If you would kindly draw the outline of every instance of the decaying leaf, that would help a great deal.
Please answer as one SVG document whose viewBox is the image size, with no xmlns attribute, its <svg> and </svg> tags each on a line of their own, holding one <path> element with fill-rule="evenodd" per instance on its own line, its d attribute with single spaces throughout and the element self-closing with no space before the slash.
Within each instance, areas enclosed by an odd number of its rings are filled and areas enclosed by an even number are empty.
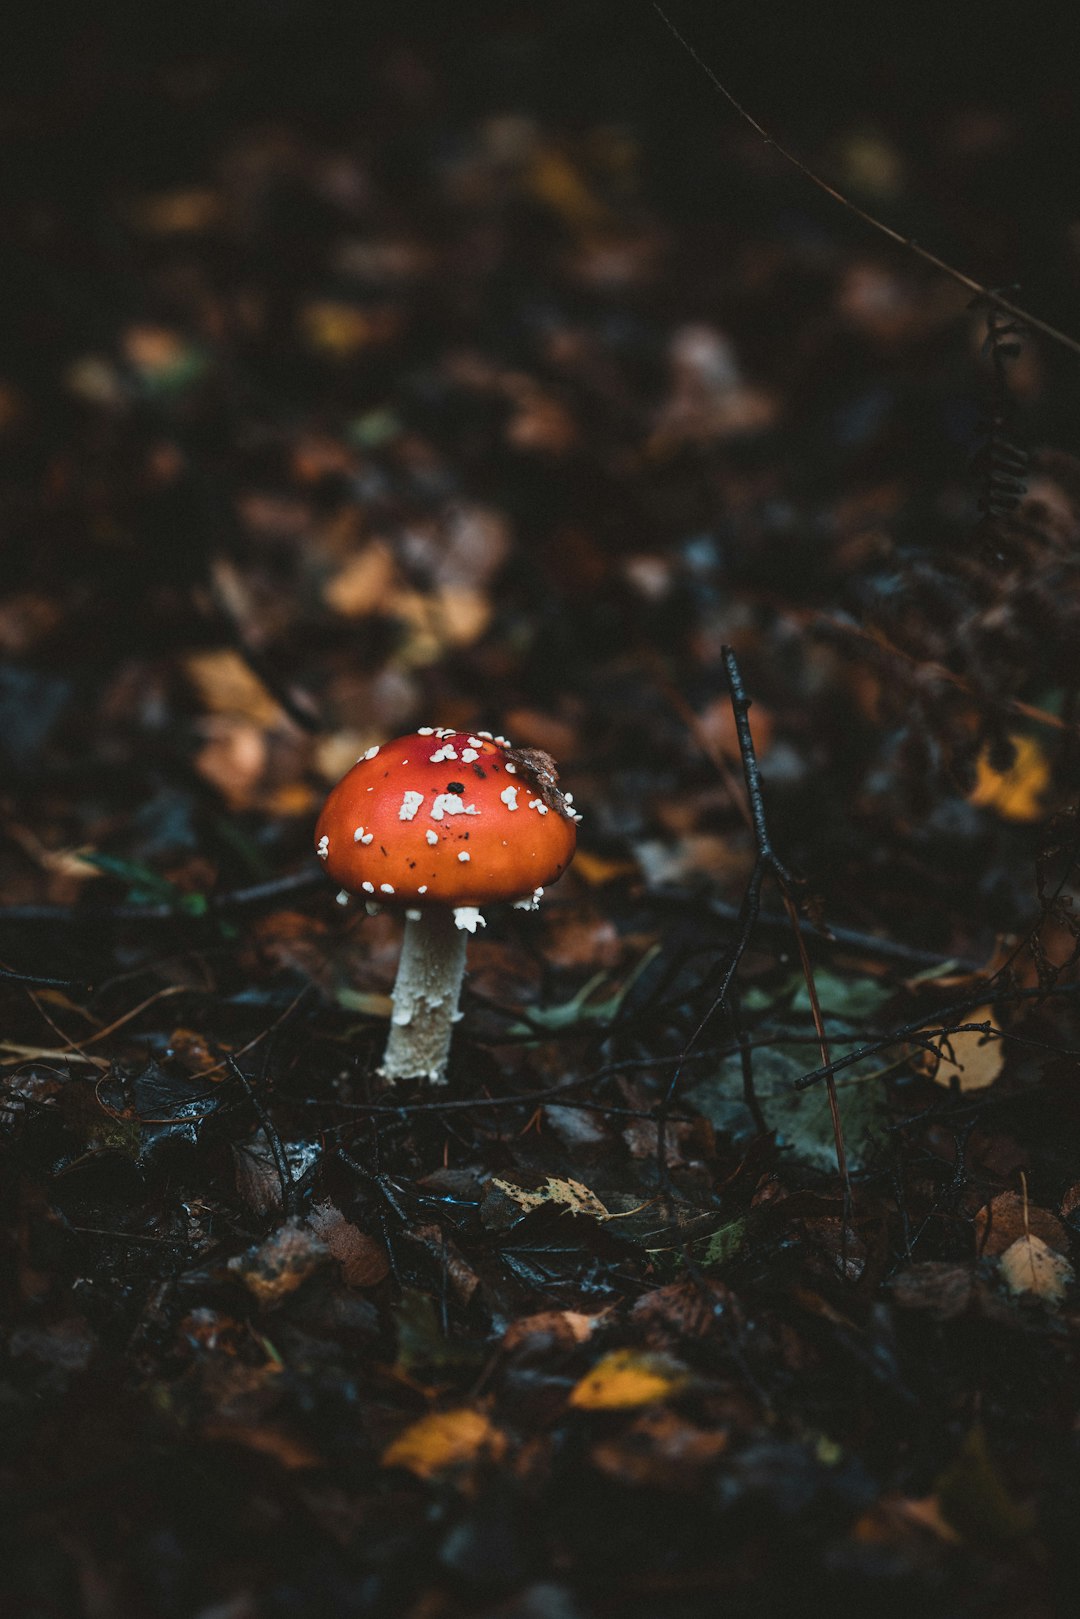
<svg viewBox="0 0 1080 1619">
<path fill-rule="evenodd" d="M 678 1362 L 664 1355 L 623 1349 L 614 1351 L 599 1361 L 574 1388 L 570 1396 L 570 1405 L 583 1410 L 603 1410 L 626 1409 L 649 1405 L 663 1400 L 684 1386 L 687 1379 L 686 1371 Z"/>
<path fill-rule="evenodd" d="M 1033 1295 L 1049 1306 L 1056 1306 L 1061 1302 L 1069 1285 L 1074 1281 L 1074 1272 L 1068 1260 L 1049 1246 L 1042 1238 L 1032 1233 L 1020 1237 L 1002 1254 L 1000 1262 L 1002 1276 L 1011 1293 L 1017 1296 Z"/>
<path fill-rule="evenodd" d="M 599 1439 L 590 1452 L 593 1465 L 621 1483 L 644 1485 L 687 1492 L 701 1488 L 703 1473 L 727 1450 L 728 1438 L 725 1430 L 705 1430 L 684 1421 L 669 1410 L 654 1408 L 641 1413 L 627 1430 Z"/>
<path fill-rule="evenodd" d="M 511 1323 L 503 1336 L 503 1349 L 510 1351 L 529 1341 L 546 1342 L 563 1349 L 574 1348 L 589 1338 L 602 1317 L 569 1310 L 551 1310 L 519 1318 Z"/>
<path fill-rule="evenodd" d="M 1028 1233 L 1036 1236 L 1060 1253 L 1068 1248 L 1068 1237 L 1059 1219 L 1049 1211 L 1029 1203 L 1016 1192 L 1003 1192 L 980 1209 L 975 1217 L 978 1252 L 987 1255 L 1002 1255 L 1018 1238 Z"/>
<path fill-rule="evenodd" d="M 433 1413 L 412 1424 L 387 1447 L 382 1456 L 382 1466 L 402 1468 L 425 1480 L 471 1468 L 482 1462 L 498 1462 L 506 1452 L 507 1437 L 493 1425 L 485 1413 L 464 1406 L 455 1410 Z"/>
<path fill-rule="evenodd" d="M 329 1257 L 327 1247 L 312 1231 L 295 1219 L 283 1225 L 263 1243 L 230 1260 L 227 1268 L 238 1277 L 264 1308 L 271 1308 L 280 1304 L 287 1296 L 298 1289 Z"/>
<path fill-rule="evenodd" d="M 546 1207 L 555 1207 L 572 1216 L 585 1216 L 602 1220 L 608 1218 L 608 1211 L 595 1193 L 580 1181 L 549 1176 L 530 1185 L 523 1174 L 518 1180 L 494 1175 L 489 1182 L 481 1216 L 485 1226 L 502 1229 L 526 1215 Z"/>
<path fill-rule="evenodd" d="M 334 1204 L 327 1200 L 314 1205 L 309 1216 L 309 1224 L 340 1266 L 341 1278 L 347 1286 L 355 1288 L 374 1287 L 384 1280 L 389 1271 L 389 1260 L 383 1244 L 348 1221 Z"/>
</svg>

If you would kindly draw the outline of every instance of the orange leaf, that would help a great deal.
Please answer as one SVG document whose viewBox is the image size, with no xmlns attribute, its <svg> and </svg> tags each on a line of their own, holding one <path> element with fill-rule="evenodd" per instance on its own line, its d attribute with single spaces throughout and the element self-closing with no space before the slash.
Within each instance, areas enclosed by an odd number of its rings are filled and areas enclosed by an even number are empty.
<svg viewBox="0 0 1080 1619">
<path fill-rule="evenodd" d="M 472 1466 L 483 1460 L 499 1461 L 506 1451 L 506 1436 L 495 1428 L 484 1413 L 469 1407 L 429 1415 L 415 1422 L 394 1440 L 383 1453 L 382 1465 L 406 1469 L 422 1479 Z"/>
</svg>

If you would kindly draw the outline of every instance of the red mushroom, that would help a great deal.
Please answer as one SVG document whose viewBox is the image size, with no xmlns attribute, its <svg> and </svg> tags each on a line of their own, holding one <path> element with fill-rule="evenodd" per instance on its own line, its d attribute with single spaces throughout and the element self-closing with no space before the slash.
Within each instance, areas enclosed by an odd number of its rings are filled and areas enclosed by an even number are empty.
<svg viewBox="0 0 1080 1619">
<path fill-rule="evenodd" d="M 383 1072 L 389 1079 L 423 1076 L 438 1084 L 443 1081 L 464 970 L 467 934 L 483 923 L 480 906 L 508 899 L 521 908 L 535 909 L 544 887 L 559 878 L 574 855 L 578 817 L 570 796 L 559 791 L 554 760 L 538 750 L 513 750 L 504 737 L 423 727 L 419 731 L 369 750 L 329 794 L 316 828 L 316 852 L 344 893 L 365 896 L 370 907 L 388 905 L 406 909 L 405 937 L 393 997 L 393 1013 Z"/>
</svg>

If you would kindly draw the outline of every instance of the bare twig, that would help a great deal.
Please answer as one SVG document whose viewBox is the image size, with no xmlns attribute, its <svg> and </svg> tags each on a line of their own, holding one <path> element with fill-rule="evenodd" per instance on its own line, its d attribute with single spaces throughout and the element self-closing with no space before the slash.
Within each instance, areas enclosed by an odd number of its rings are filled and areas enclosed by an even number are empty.
<svg viewBox="0 0 1080 1619">
<path fill-rule="evenodd" d="M 862 222 L 989 303 L 1076 354 L 1080 356 L 1080 341 L 1029 313 L 1001 294 L 951 265 L 910 237 L 904 235 L 856 204 L 772 136 L 723 83 L 660 5 L 654 0 L 653 8 L 674 37 L 707 77 L 715 89 L 742 119 L 772 148 L 810 183 Z"/>
<path fill-rule="evenodd" d="M 269 1113 L 263 1104 L 252 1082 L 243 1071 L 233 1056 L 229 1054 L 224 1058 L 230 1070 L 243 1087 L 260 1124 L 272 1154 L 280 1185 L 283 1214 L 287 1220 L 294 1211 L 294 1187 L 286 1149 Z"/>
<path fill-rule="evenodd" d="M 314 865 L 281 877 L 208 897 L 205 914 L 198 915 L 170 903 L 147 905 L 122 903 L 109 906 L 41 905 L 17 905 L 0 908 L 0 925 L 17 923 L 97 926 L 133 922 L 201 922 L 210 917 L 271 903 L 314 889 L 325 884 L 325 874 Z"/>
</svg>

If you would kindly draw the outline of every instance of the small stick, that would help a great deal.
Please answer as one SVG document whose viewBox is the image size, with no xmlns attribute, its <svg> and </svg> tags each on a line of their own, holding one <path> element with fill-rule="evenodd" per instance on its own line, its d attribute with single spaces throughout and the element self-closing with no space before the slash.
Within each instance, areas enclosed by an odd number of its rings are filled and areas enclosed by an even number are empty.
<svg viewBox="0 0 1080 1619">
<path fill-rule="evenodd" d="M 261 1102 L 251 1081 L 244 1073 L 232 1054 L 228 1054 L 226 1060 L 228 1067 L 241 1084 L 251 1104 L 268 1142 L 280 1182 L 283 1212 L 287 1220 L 294 1211 L 294 1187 L 285 1147 L 268 1112 Z"/>
</svg>

